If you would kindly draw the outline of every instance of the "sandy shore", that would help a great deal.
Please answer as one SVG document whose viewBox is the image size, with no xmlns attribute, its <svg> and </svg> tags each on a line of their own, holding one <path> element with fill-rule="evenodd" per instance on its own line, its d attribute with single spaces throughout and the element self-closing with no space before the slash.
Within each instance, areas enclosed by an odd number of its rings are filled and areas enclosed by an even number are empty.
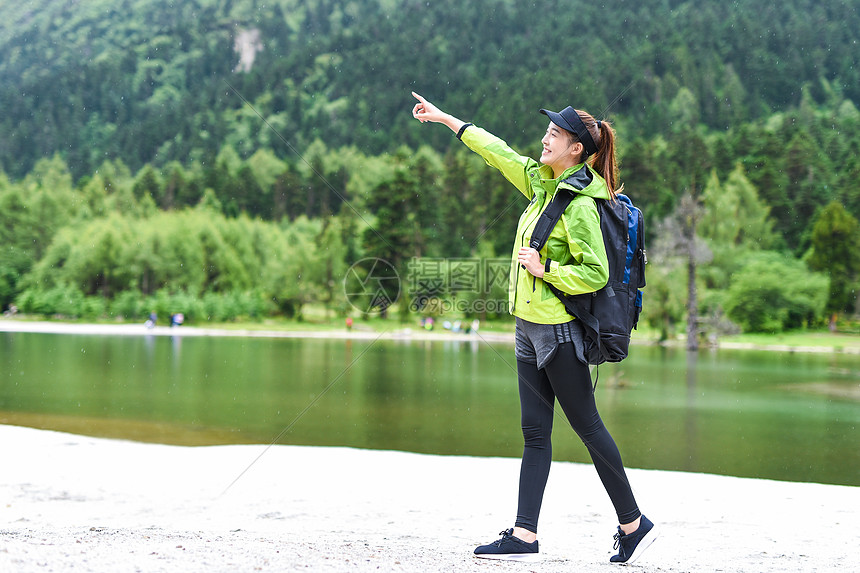
<svg viewBox="0 0 860 573">
<path fill-rule="evenodd" d="M 499 530 L 513 525 L 519 459 L 454 457 L 338 448 L 241 446 L 179 447 L 110 440 L 0 425 L 0 573 L 43 571 L 107 572 L 314 571 L 547 571 L 617 571 L 619 566 L 608 564 L 615 526 L 612 508 L 591 465 L 558 462 L 553 466 L 542 512 L 540 536 L 543 562 L 531 565 L 474 559 L 473 546 L 496 539 Z M 860 506 L 860 488 L 747 479 L 699 474 L 629 469 L 639 505 L 663 530 L 661 538 L 633 567 L 643 571 L 722 571 L 727 572 L 860 571 L 854 550 Z M 0 331 L 112 335 L 310 337 L 378 338 L 380 333 L 247 331 L 157 327 L 149 331 L 141 325 L 90 325 L 0 320 Z M 513 341 L 512 335 L 391 330 L 383 338 Z"/>
<path fill-rule="evenodd" d="M 0 571 L 151 572 L 272 571 L 617 571 L 619 566 L 609 564 L 614 526 L 612 508 L 591 465 L 557 462 L 552 469 L 541 519 L 542 563 L 530 565 L 479 560 L 470 555 L 474 545 L 495 539 L 498 531 L 512 524 L 519 462 L 515 459 L 435 456 L 385 451 L 287 446 L 224 446 L 189 448 L 109 440 L 10 426 L 0 426 Z M 629 470 L 640 505 L 663 530 L 661 537 L 633 567 L 642 571 L 857 571 L 855 527 L 860 517 L 860 488 L 770 481 L 663 471 Z"/>
</svg>

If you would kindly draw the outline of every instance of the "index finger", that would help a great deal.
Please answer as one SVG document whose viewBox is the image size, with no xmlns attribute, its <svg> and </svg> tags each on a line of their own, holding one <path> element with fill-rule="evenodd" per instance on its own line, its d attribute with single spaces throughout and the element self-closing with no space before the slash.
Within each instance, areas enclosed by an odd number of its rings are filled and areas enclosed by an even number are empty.
<svg viewBox="0 0 860 573">
<path fill-rule="evenodd" d="M 420 95 L 413 91 L 412 90 L 412 95 L 416 98 L 422 103 L 426 103 L 426 100 Z"/>
</svg>

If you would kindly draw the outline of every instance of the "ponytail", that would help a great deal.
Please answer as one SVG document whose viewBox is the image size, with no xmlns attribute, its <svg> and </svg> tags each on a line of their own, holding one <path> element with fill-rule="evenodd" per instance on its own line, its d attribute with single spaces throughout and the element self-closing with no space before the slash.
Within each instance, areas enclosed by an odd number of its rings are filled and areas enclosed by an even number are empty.
<svg viewBox="0 0 860 573">
<path fill-rule="evenodd" d="M 590 165 L 606 181 L 611 197 L 615 198 L 616 194 L 623 191 L 623 184 L 619 186 L 619 169 L 616 157 L 615 132 L 611 125 L 608 121 L 597 121 L 589 113 L 579 110 L 575 111 L 580 118 L 597 146 L 597 151 L 591 158 Z"/>
</svg>

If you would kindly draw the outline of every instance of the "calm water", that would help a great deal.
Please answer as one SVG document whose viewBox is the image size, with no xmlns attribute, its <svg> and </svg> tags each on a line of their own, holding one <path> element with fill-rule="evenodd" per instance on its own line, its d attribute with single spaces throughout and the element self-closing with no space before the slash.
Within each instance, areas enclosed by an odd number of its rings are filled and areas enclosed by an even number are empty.
<svg viewBox="0 0 860 573">
<path fill-rule="evenodd" d="M 268 443 L 347 446 L 446 454 L 519 457 L 522 446 L 512 345 L 462 342 L 418 342 L 176 337 L 138 337 L 3 333 L 0 337 L 0 422 L 104 436 L 179 444 Z M 741 351 L 687 353 L 682 350 L 638 347 L 622 365 L 601 366 L 597 397 L 600 410 L 629 467 L 668 469 L 790 480 L 860 485 L 860 398 L 860 357 Z M 554 431 L 554 459 L 588 462 L 587 452 L 559 414 Z"/>
</svg>

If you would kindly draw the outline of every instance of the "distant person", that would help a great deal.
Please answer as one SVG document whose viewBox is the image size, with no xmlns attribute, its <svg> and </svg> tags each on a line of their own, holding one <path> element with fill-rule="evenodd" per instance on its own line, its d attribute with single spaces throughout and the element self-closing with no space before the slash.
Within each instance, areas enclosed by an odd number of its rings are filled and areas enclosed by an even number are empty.
<svg viewBox="0 0 860 573">
<path fill-rule="evenodd" d="M 572 295 L 595 292 L 608 281 L 608 265 L 595 199 L 613 199 L 621 189 L 615 155 L 615 132 L 608 122 L 596 120 L 586 112 L 569 107 L 559 112 L 539 110 L 549 118 L 539 162 L 518 154 L 503 141 L 484 130 L 444 112 L 413 91 L 418 102 L 412 112 L 417 121 L 442 123 L 451 129 L 461 141 L 499 171 L 530 201 L 520 218 L 515 240 L 510 277 L 509 307 L 516 320 L 515 344 L 524 446 L 519 485 L 518 509 L 514 527 L 504 530 L 497 541 L 475 548 L 476 557 L 532 561 L 538 557 L 537 524 L 551 463 L 551 435 L 556 398 L 571 425 L 587 447 L 600 478 L 614 506 L 619 522 L 611 563 L 633 563 L 654 540 L 658 533 L 652 522 L 642 515 L 636 502 L 615 443 L 597 412 L 589 368 L 584 357 L 583 330 L 545 283 Z M 540 253 L 528 245 L 537 220 L 560 186 L 575 189 L 563 180 L 576 173 L 591 181 L 570 203 Z"/>
<path fill-rule="evenodd" d="M 351 317 L 347 317 L 345 323 L 346 321 L 346 327 L 347 331 L 351 331 L 352 329 L 353 324 L 353 320 Z"/>
<path fill-rule="evenodd" d="M 156 325 L 157 321 L 157 315 L 155 312 L 151 312 L 148 319 L 145 323 L 145 327 L 149 329 L 153 328 Z"/>
<path fill-rule="evenodd" d="M 176 327 L 181 326 L 184 322 L 184 313 L 176 313 L 171 316 L 171 327 Z"/>
</svg>

